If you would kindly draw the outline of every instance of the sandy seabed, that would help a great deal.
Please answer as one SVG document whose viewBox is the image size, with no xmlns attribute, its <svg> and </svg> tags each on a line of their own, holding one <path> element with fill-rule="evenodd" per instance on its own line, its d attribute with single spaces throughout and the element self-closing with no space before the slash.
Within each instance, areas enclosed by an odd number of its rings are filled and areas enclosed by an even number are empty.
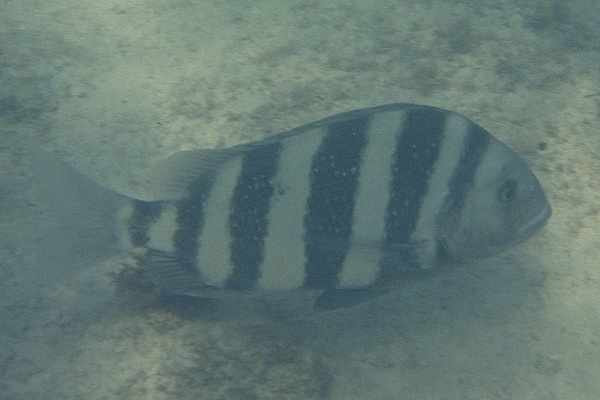
<svg viewBox="0 0 600 400">
<path fill-rule="evenodd" d="M 600 4 L 596 1 L 390 1 L 186 1 L 148 0 L 114 1 L 21 0 L 0 3 L 0 373 L 0 399 L 596 399 L 600 390 L 600 105 Z M 235 308 L 160 303 L 135 291 L 117 290 L 107 273 L 118 271 L 123 261 L 117 257 L 77 271 L 63 284 L 48 284 L 33 258 L 39 233 L 49 222 L 31 191 L 30 155 L 39 147 L 49 148 L 102 183 L 130 194 L 143 188 L 145 168 L 181 149 L 225 146 L 257 139 L 339 112 L 391 102 L 423 103 L 457 111 L 473 119 L 523 156 L 540 179 L 553 206 L 553 216 L 543 231 L 525 244 L 494 257 L 428 279 L 408 282 L 403 289 L 356 308 L 295 321 L 268 307 L 258 307 L 252 315 Z"/>
</svg>

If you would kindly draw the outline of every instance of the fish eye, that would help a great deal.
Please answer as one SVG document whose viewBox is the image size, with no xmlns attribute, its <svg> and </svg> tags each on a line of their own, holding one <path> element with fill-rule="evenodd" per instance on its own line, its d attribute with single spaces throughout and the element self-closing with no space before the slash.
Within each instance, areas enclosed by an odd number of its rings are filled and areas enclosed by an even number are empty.
<svg viewBox="0 0 600 400">
<path fill-rule="evenodd" d="M 518 183 L 513 180 L 508 180 L 502 184 L 499 189 L 498 194 L 498 200 L 502 203 L 507 203 L 511 201 L 515 196 L 517 192 Z"/>
</svg>

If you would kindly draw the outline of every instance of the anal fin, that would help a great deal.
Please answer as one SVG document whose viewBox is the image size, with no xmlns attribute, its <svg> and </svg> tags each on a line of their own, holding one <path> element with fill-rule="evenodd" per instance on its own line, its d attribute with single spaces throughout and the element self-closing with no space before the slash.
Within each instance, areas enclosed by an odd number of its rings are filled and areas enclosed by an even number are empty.
<svg viewBox="0 0 600 400">
<path fill-rule="evenodd" d="M 218 290 L 208 285 L 203 284 L 200 273 L 196 268 L 188 268 L 181 264 L 174 253 L 153 249 L 148 249 L 146 256 L 145 272 L 152 283 L 159 289 L 169 294 L 176 295 L 211 297 L 207 292 Z"/>
</svg>

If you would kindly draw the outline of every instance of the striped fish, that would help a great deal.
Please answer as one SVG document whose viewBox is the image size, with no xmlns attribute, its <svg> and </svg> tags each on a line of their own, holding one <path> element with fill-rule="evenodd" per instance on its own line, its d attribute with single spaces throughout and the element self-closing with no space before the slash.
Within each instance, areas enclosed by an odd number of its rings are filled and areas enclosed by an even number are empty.
<svg viewBox="0 0 600 400">
<path fill-rule="evenodd" d="M 145 270 L 156 285 L 168 293 L 206 297 L 242 291 L 276 291 L 313 290 L 319 295 L 314 307 L 325 310 L 352 305 L 385 292 L 405 271 L 420 270 L 490 256 L 531 236 L 544 225 L 552 210 L 537 179 L 519 156 L 478 125 L 457 113 L 433 107 L 408 104 L 390 104 L 336 115 L 263 140 L 225 149 L 193 150 L 175 154 L 160 165 L 153 177 L 152 200 L 141 200 L 122 196 L 94 184 L 54 162 L 56 168 L 42 167 L 46 187 L 57 204 L 73 203 L 73 190 L 64 187 L 68 181 L 76 182 L 78 206 L 62 214 L 79 249 L 144 248 Z M 86 213 L 94 217 L 86 219 L 80 216 Z"/>
</svg>

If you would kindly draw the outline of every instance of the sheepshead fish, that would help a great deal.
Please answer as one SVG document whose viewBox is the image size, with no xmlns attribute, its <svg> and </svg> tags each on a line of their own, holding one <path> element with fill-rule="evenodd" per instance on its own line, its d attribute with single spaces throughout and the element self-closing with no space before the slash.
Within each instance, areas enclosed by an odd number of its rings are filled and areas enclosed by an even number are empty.
<svg viewBox="0 0 600 400">
<path fill-rule="evenodd" d="M 433 107 L 409 104 L 391 104 L 339 114 L 259 141 L 222 149 L 205 149 L 179 152 L 158 165 L 153 176 L 152 198 L 143 200 L 124 196 L 97 185 L 62 162 L 43 156 L 38 173 L 45 200 L 57 214 L 63 228 L 57 229 L 43 252 L 57 256 L 63 264 L 70 255 L 95 250 L 144 249 L 144 271 L 157 287 L 171 294 L 207 297 L 250 291 L 279 292 L 309 290 L 317 293 L 315 308 L 327 310 L 350 306 L 380 295 L 407 271 L 427 269 L 491 256 L 532 236 L 545 224 L 552 210 L 539 183 L 523 159 L 481 127 L 460 114 Z"/>
</svg>

